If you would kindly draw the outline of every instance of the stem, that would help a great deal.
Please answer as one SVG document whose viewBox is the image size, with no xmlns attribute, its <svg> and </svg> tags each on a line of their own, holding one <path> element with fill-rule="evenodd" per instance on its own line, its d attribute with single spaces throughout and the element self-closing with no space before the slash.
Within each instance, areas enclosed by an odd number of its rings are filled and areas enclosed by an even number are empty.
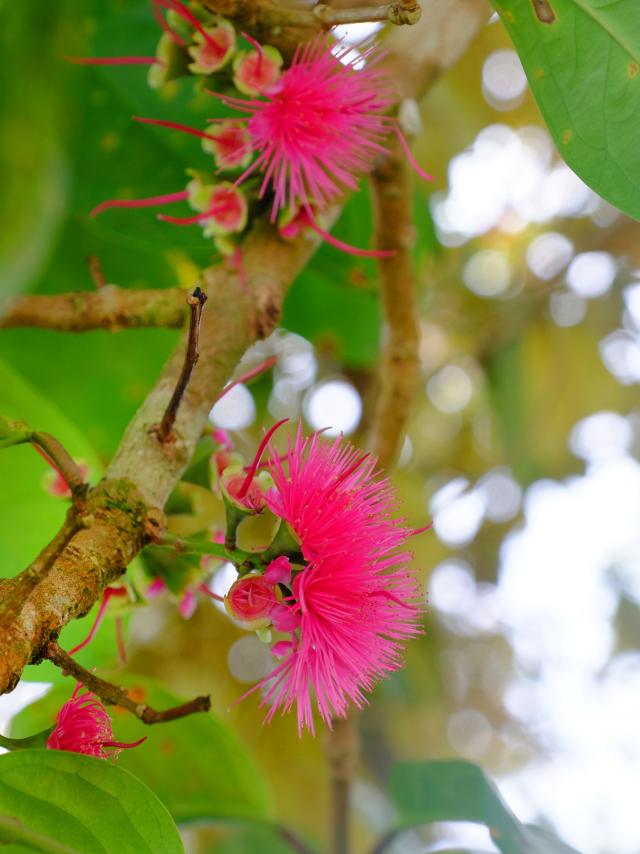
<svg viewBox="0 0 640 854">
<path fill-rule="evenodd" d="M 359 739 L 355 711 L 347 718 L 333 720 L 333 728 L 328 735 L 328 757 L 330 769 L 331 803 L 331 839 L 330 850 L 331 854 L 350 854 L 350 800 L 351 784 L 357 768 L 359 753 Z"/>
<path fill-rule="evenodd" d="M 185 393 L 193 371 L 199 359 L 199 352 L 198 345 L 202 312 L 208 296 L 197 286 L 187 298 L 187 302 L 191 310 L 188 343 L 182 370 L 173 393 L 158 429 L 158 439 L 163 445 L 175 440 L 173 429 L 181 402 Z"/>
<path fill-rule="evenodd" d="M 107 283 L 97 290 L 53 295 L 30 295 L 14 298 L 4 303 L 0 300 L 0 328 L 35 327 L 67 332 L 82 332 L 100 329 L 114 332 L 127 328 L 157 327 L 180 328 L 185 319 L 184 289 L 174 288 L 143 290 L 132 290 Z"/>
<path fill-rule="evenodd" d="M 50 642 L 45 649 L 45 657 L 62 670 L 64 674 L 72 676 L 100 698 L 106 704 L 117 705 L 132 713 L 144 723 L 150 725 L 176 720 L 198 712 L 207 712 L 210 708 L 210 696 L 199 696 L 188 702 L 163 711 L 158 711 L 147 705 L 137 703 L 130 698 L 125 688 L 116 685 L 100 678 L 77 663 L 54 642 Z"/>
<path fill-rule="evenodd" d="M 71 492 L 72 500 L 76 506 L 80 505 L 84 500 L 88 488 L 81 471 L 77 464 L 59 441 L 49 434 L 44 432 L 34 432 L 31 439 L 32 444 L 44 452 L 44 456 L 63 478 Z"/>
<path fill-rule="evenodd" d="M 97 290 L 107 285 L 107 281 L 102 270 L 100 260 L 98 256 L 93 254 L 87 257 L 87 262 L 92 279 Z"/>
</svg>

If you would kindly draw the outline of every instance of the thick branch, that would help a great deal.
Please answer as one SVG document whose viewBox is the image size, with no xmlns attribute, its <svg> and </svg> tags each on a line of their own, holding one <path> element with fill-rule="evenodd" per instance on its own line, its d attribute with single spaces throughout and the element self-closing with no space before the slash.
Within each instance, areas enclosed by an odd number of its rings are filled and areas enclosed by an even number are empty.
<svg viewBox="0 0 640 854">
<path fill-rule="evenodd" d="M 107 586 L 120 577 L 132 559 L 163 523 L 161 508 L 188 464 L 212 407 L 247 347 L 259 338 L 269 335 L 278 323 L 285 291 L 314 251 L 318 243 L 303 238 L 290 242 L 281 241 L 268 223 L 258 224 L 243 245 L 243 268 L 247 287 L 243 287 L 235 271 L 226 266 L 211 267 L 202 274 L 202 287 L 210 296 L 201 326 L 200 361 L 182 401 L 174 428 L 176 438 L 169 453 L 149 428 L 160 422 L 181 372 L 187 341 L 186 334 L 169 360 L 159 380 L 131 422 L 103 481 L 87 494 L 87 525 L 70 540 L 42 582 L 34 588 L 13 620 L 0 620 L 0 693 L 13 689 L 26 663 L 40 661 L 47 644 L 56 637 L 67 622 L 88 612 Z M 4 598 L 21 577 L 0 586 Z"/>
<path fill-rule="evenodd" d="M 183 325 L 187 312 L 185 290 L 179 288 L 146 290 L 137 290 L 121 288 L 114 285 L 105 285 L 98 290 L 48 296 L 33 295 L 14 298 L 0 304 L 0 328 L 22 327 L 29 326 L 69 332 L 81 332 L 101 329 L 116 331 L 127 328 L 150 327 L 163 327 L 178 328 Z"/>
<path fill-rule="evenodd" d="M 211 705 L 209 696 L 199 696 L 188 702 L 163 711 L 158 711 L 147 705 L 138 703 L 131 699 L 125 688 L 116 685 L 100 678 L 80 665 L 54 642 L 50 642 L 45 649 L 45 657 L 61 669 L 64 673 L 72 676 L 108 704 L 120 706 L 135 715 L 144 723 L 149 725 L 177 720 L 195 713 L 209 711 Z"/>
</svg>

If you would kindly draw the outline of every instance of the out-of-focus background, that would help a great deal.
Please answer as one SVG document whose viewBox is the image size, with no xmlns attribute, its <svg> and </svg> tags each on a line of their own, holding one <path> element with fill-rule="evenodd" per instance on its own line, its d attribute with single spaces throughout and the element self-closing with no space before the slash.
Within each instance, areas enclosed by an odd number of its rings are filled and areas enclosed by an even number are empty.
<svg viewBox="0 0 640 854">
<path fill-rule="evenodd" d="M 416 180 L 422 385 L 394 480 L 412 526 L 434 523 L 413 545 L 428 602 L 424 636 L 409 645 L 406 668 L 381 684 L 361 717 L 364 762 L 354 795 L 361 846 L 392 822 L 383 782 L 395 758 L 465 757 L 486 768 L 519 818 L 547 824 L 584 854 L 631 854 L 640 850 L 640 821 L 635 803 L 640 779 L 640 406 L 640 229 L 587 188 L 559 158 L 529 92 L 521 64 L 500 22 L 488 13 L 486 23 L 460 63 L 435 83 L 420 106 L 423 126 L 414 151 L 435 179 L 429 187 Z M 152 211 L 112 211 L 93 221 L 86 214 L 98 202 L 124 192 L 143 197 L 182 189 L 185 168 L 210 164 L 197 140 L 130 122 L 133 114 L 200 122 L 211 113 L 211 99 L 179 81 L 160 94 L 147 88 L 145 68 L 82 68 L 64 63 L 65 54 L 119 55 L 152 53 L 159 34 L 145 0 L 57 0 L 44 4 L 0 4 L 2 56 L 0 75 L 2 192 L 0 196 L 0 296 L 91 289 L 85 258 L 98 254 L 108 280 L 130 288 L 189 285 L 214 252 L 199 230 L 158 223 Z M 272 376 L 233 390 L 211 413 L 212 424 L 232 430 L 240 449 L 251 455 L 263 425 L 285 416 L 359 440 L 370 418 L 380 337 L 375 265 L 322 247 L 287 298 L 282 330 L 247 356 L 248 367 L 275 353 L 280 358 Z M 277 806 L 311 836 L 322 836 L 327 801 L 323 735 L 298 739 L 291 716 L 263 728 L 255 695 L 230 709 L 229 705 L 272 666 L 266 646 L 237 628 L 208 600 L 185 622 L 170 601 L 133 612 L 128 623 L 129 670 L 160 678 L 181 696 L 211 690 L 215 709 L 256 753 L 271 782 Z M 40 427 L 61 436 L 97 477 L 178 336 L 163 329 L 72 336 L 37 330 L 4 330 L 0 335 L 0 409 L 20 407 Z M 25 447 L 0 458 L 0 553 L 3 575 L 17 573 L 55 531 L 65 507 L 42 487 L 45 464 Z M 448 824 L 427 835 L 405 834 L 395 851 L 418 852 L 465 844 L 494 851 L 486 829 Z M 0 732 L 15 712 L 41 694 L 56 673 L 34 666 L 14 694 L 0 699 Z M 366 246 L 371 224 L 365 185 L 335 228 L 338 237 Z M 109 621 L 81 661 L 115 663 L 113 628 Z M 216 834 L 187 832 L 193 851 L 219 850 Z M 234 580 L 232 567 L 220 567 L 211 584 L 219 593 Z M 87 634 L 92 615 L 62 635 L 68 645 Z M 343 35 L 357 44 L 376 28 L 350 27 Z M 163 763 L 162 733 L 149 738 L 158 767 Z"/>
</svg>

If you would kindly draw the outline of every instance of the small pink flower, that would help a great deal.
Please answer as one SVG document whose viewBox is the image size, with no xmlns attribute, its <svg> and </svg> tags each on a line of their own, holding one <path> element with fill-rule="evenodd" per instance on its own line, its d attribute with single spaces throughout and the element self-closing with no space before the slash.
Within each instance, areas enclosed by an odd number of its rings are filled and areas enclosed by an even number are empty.
<svg viewBox="0 0 640 854">
<path fill-rule="evenodd" d="M 270 720 L 279 708 L 286 713 L 296 704 L 299 731 L 306 727 L 313 732 L 312 696 L 321 715 L 330 727 L 333 716 L 345 716 L 350 702 L 359 707 L 365 703 L 365 692 L 370 691 L 378 680 L 402 665 L 402 643 L 419 632 L 418 584 L 407 566 L 411 555 L 402 549 L 412 532 L 391 515 L 397 505 L 389 481 L 375 473 L 375 460 L 338 439 L 331 444 L 321 442 L 317 434 L 304 439 L 300 428 L 284 459 L 271 450 L 267 465 L 275 484 L 266 499 L 269 509 L 283 520 L 299 543 L 306 565 L 297 569 L 288 595 L 273 607 L 270 615 L 274 628 L 292 634 L 286 646 L 280 640 L 273 651 L 282 661 L 260 685 L 266 688 L 264 703 L 271 704 L 266 720 Z"/>
<path fill-rule="evenodd" d="M 82 685 L 78 684 L 70 700 L 63 705 L 58 713 L 55 727 L 47 740 L 47 748 L 81 753 L 104 759 L 117 757 L 122 749 L 135 747 L 145 741 L 144 737 L 133 743 L 123 743 L 114 741 L 111 719 L 100 700 L 90 692 L 79 695 Z"/>
<path fill-rule="evenodd" d="M 194 61 L 189 64 L 189 70 L 195 73 L 209 75 L 221 69 L 229 60 L 235 49 L 235 31 L 232 25 L 226 20 L 220 20 L 215 27 L 198 28 L 193 37 L 194 44 L 188 48 L 188 52 Z"/>
</svg>

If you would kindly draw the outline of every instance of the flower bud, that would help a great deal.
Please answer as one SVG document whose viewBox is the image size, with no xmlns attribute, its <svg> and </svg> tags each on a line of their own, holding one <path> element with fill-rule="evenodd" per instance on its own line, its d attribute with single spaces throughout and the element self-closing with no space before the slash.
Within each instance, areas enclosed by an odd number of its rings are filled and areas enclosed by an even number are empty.
<svg viewBox="0 0 640 854">
<path fill-rule="evenodd" d="M 233 26 L 227 20 L 219 20 L 216 26 L 204 28 L 202 32 L 195 32 L 193 38 L 195 44 L 188 48 L 188 52 L 194 61 L 189 64 L 189 70 L 196 74 L 209 75 L 221 69 L 231 57 L 235 49 L 236 38 Z"/>
<path fill-rule="evenodd" d="M 271 624 L 271 612 L 278 602 L 274 585 L 265 580 L 261 573 L 251 573 L 235 581 L 225 597 L 225 605 L 227 612 L 247 630 L 258 630 L 266 628 Z"/>
<path fill-rule="evenodd" d="M 235 86 L 242 92 L 248 95 L 253 96 L 261 94 L 274 85 L 278 80 L 283 60 L 282 56 L 278 50 L 270 46 L 265 46 L 247 53 L 242 51 L 237 54 L 233 63 L 233 78 Z"/>
</svg>

